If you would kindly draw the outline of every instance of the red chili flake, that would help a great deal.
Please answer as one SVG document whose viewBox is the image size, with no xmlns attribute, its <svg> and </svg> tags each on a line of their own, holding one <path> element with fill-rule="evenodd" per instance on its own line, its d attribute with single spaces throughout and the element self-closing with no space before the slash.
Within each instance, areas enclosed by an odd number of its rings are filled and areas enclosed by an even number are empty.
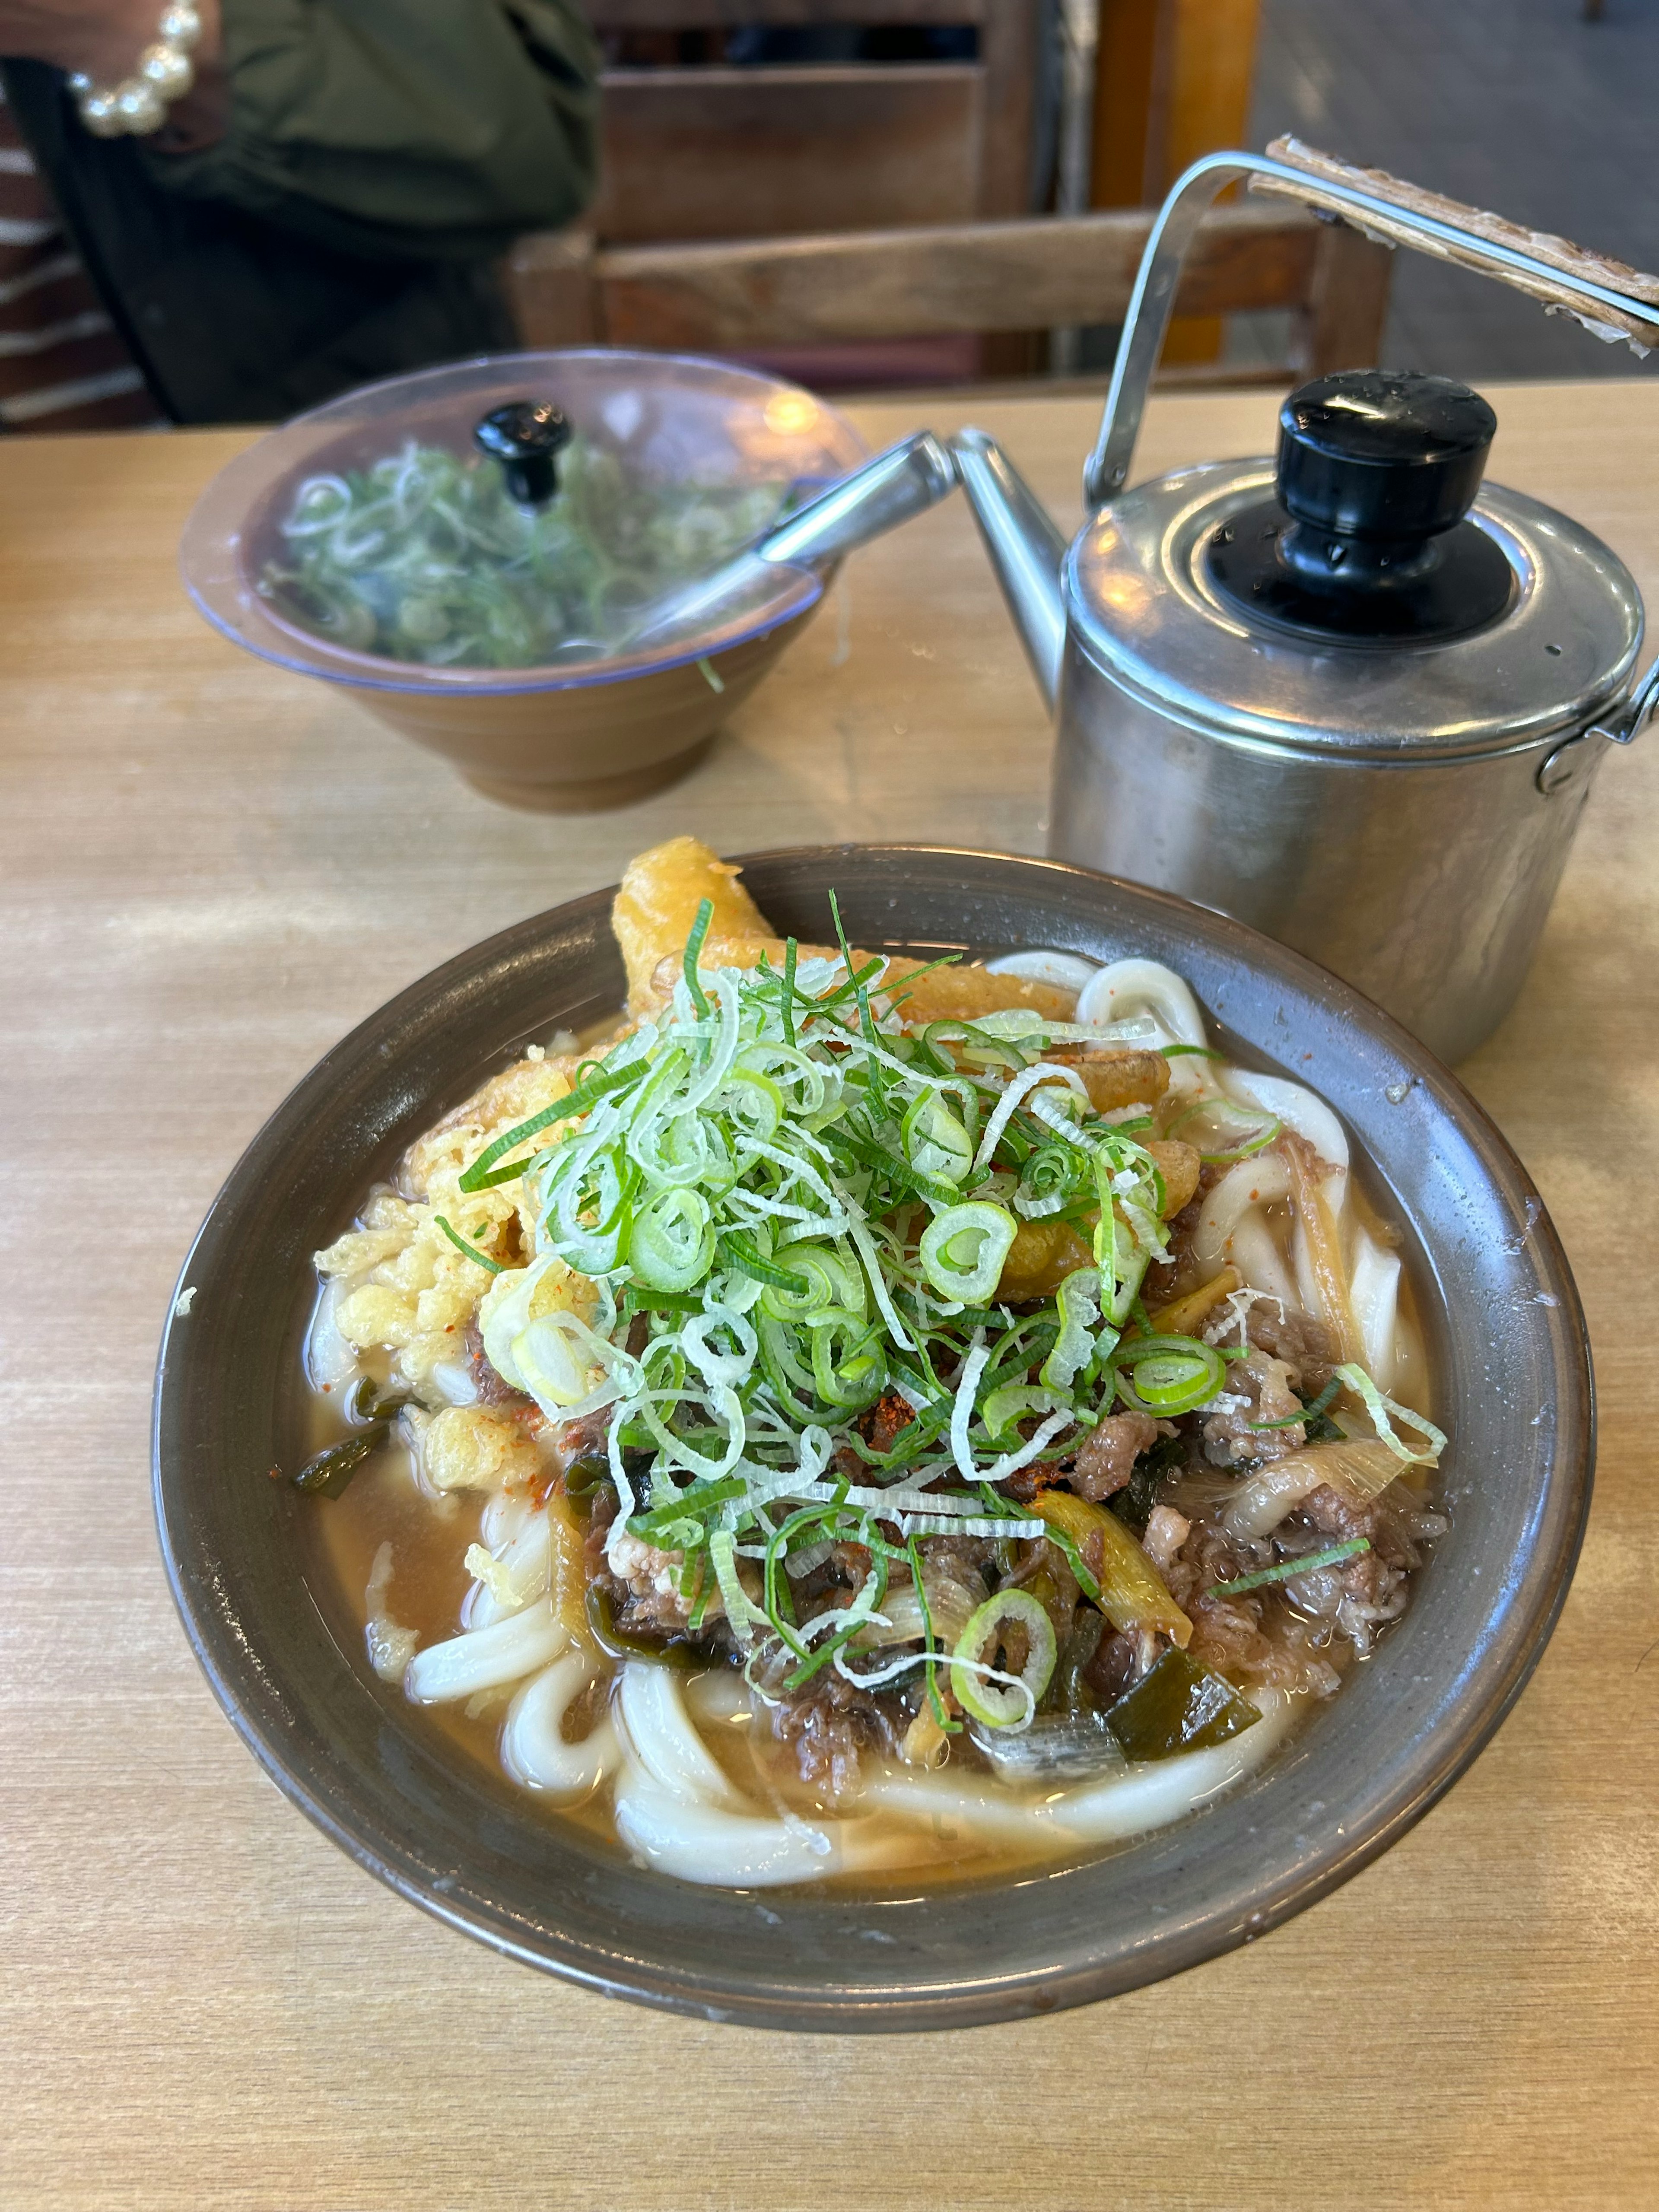
<svg viewBox="0 0 1659 2212">
<path fill-rule="evenodd" d="M 269 1476 L 270 1480 L 279 1481 L 283 1480 L 283 1471 L 280 1465 L 273 1464 L 269 1470 Z"/>
</svg>

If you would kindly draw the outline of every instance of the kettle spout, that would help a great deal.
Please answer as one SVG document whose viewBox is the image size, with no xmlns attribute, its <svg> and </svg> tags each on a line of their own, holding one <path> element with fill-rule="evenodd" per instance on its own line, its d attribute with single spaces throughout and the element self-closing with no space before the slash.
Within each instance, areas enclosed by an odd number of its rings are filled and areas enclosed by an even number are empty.
<svg viewBox="0 0 1659 2212">
<path fill-rule="evenodd" d="M 1030 488 L 986 432 L 966 428 L 951 440 L 956 465 L 989 557 L 1048 707 L 1052 714 L 1057 702 L 1066 625 L 1060 574 L 1067 543 Z"/>
</svg>

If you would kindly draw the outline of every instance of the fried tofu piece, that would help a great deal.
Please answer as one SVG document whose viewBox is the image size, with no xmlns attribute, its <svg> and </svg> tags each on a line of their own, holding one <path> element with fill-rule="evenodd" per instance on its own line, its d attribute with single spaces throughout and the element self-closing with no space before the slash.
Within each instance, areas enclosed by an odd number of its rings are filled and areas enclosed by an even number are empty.
<svg viewBox="0 0 1659 2212">
<path fill-rule="evenodd" d="M 1152 1105 L 1166 1092 L 1170 1080 L 1169 1060 L 1160 1053 L 1136 1048 L 1087 1048 L 1073 1063 L 1097 1113 L 1106 1113 L 1133 1104 Z"/>
<path fill-rule="evenodd" d="M 1198 1189 L 1202 1164 L 1199 1152 L 1181 1140 L 1146 1139 L 1145 1147 L 1156 1161 L 1164 1183 L 1165 1195 L 1161 1211 L 1164 1218 L 1170 1218 L 1186 1206 Z"/>
<path fill-rule="evenodd" d="M 933 970 L 908 990 L 903 980 L 927 964 L 902 956 L 890 956 L 882 991 L 902 998 L 901 1012 L 907 1026 L 918 1027 L 939 1020 L 975 1020 L 990 1012 L 1012 1008 L 1030 1008 L 1051 1020 L 1069 1020 L 1074 1002 L 1073 995 L 1054 987 L 1010 975 L 996 975 L 973 963 Z M 781 969 L 785 957 L 785 940 L 775 937 L 715 939 L 710 934 L 700 959 L 702 969 L 753 969 L 763 952 L 775 969 Z M 665 1005 L 682 971 L 683 946 L 659 963 L 647 1005 L 653 1008 Z M 798 947 L 799 959 L 840 957 L 838 947 L 802 943 Z M 866 963 L 872 955 L 854 947 L 854 963 Z"/>
<path fill-rule="evenodd" d="M 623 957 L 628 980 L 629 1012 L 636 1015 L 653 1011 L 665 1002 L 653 988 L 659 969 L 672 955 L 677 964 L 705 896 L 714 906 L 708 938 L 754 945 L 749 959 L 730 964 L 752 965 L 762 946 L 772 940 L 768 923 L 737 879 L 739 871 L 696 838 L 680 836 L 636 857 L 628 866 L 612 908 L 612 927 Z"/>
<path fill-rule="evenodd" d="M 890 960 L 884 988 L 892 992 L 896 984 L 903 1000 L 901 1010 L 907 1025 L 915 1026 L 939 1020 L 975 1020 L 990 1012 L 1018 1008 L 1031 1009 L 1050 1021 L 1070 1020 L 1075 1009 L 1075 995 L 1056 987 L 1019 976 L 993 973 L 978 963 L 963 962 L 930 972 L 904 994 L 901 980 L 927 963 L 896 956 Z"/>
<path fill-rule="evenodd" d="M 435 1179 L 447 1169 L 458 1176 L 492 1137 L 541 1113 L 573 1089 L 581 1054 L 546 1055 L 517 1061 L 485 1081 L 479 1089 L 413 1143 L 405 1155 L 401 1178 L 412 1194 L 429 1197 Z"/>
<path fill-rule="evenodd" d="M 996 1294 L 999 1299 L 1018 1304 L 1052 1297 L 1069 1273 L 1094 1264 L 1092 1247 L 1070 1224 L 1055 1219 L 1021 1222 L 1004 1264 Z"/>
<path fill-rule="evenodd" d="M 613 906 L 613 928 L 623 956 L 629 986 L 629 1011 L 638 1017 L 665 1006 L 681 971 L 683 951 L 703 897 L 714 908 L 701 959 L 702 968 L 753 969 L 763 952 L 778 969 L 784 960 L 784 945 L 737 879 L 738 871 L 696 839 L 683 836 L 653 848 L 629 863 Z M 979 964 L 960 963 L 925 975 L 906 999 L 902 1011 L 908 1024 L 917 1025 L 944 1019 L 976 1019 L 992 1012 L 1027 1007 L 1053 1020 L 1068 1019 L 1075 1006 L 1074 994 L 1029 979 L 991 974 Z M 884 986 L 889 990 L 927 963 L 896 956 L 890 957 Z M 802 944 L 800 957 L 838 957 L 836 947 Z M 855 950 L 855 961 L 867 961 L 869 953 Z"/>
</svg>

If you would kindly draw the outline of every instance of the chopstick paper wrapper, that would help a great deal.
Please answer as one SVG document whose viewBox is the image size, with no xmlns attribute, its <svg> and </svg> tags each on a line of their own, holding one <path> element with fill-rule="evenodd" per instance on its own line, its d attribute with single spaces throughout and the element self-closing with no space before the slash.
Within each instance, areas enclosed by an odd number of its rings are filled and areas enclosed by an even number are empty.
<svg viewBox="0 0 1659 2212">
<path fill-rule="evenodd" d="M 1608 343 L 1626 342 L 1641 356 L 1659 346 L 1659 279 L 1557 236 L 1531 230 L 1373 169 L 1351 165 L 1288 137 L 1270 143 L 1267 155 L 1305 173 L 1313 186 L 1322 181 L 1365 192 L 1501 249 L 1525 254 L 1559 271 L 1565 281 L 1559 288 L 1512 268 L 1503 272 L 1511 285 L 1542 302 L 1547 313 L 1571 314 L 1593 334 Z M 1390 223 L 1385 214 L 1372 211 L 1362 221 L 1350 210 L 1323 203 L 1316 189 L 1304 192 L 1287 179 L 1257 176 L 1250 180 L 1251 191 L 1301 201 L 1318 212 L 1336 216 L 1390 247 L 1404 245 L 1486 275 L 1498 273 L 1475 252 L 1460 250 L 1457 242 Z M 1601 301 L 1590 306 L 1574 288 L 1574 279 L 1623 294 L 1629 312 L 1618 312 Z"/>
</svg>

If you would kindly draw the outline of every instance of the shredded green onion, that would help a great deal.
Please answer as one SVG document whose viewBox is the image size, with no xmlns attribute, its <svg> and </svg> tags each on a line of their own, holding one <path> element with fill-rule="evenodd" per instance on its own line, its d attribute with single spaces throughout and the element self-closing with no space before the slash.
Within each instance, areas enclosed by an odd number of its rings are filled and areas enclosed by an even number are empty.
<svg viewBox="0 0 1659 2212">
<path fill-rule="evenodd" d="M 599 658 L 623 647 L 641 614 L 682 582 L 711 573 L 767 527 L 788 502 L 784 483 L 681 483 L 649 479 L 589 440 L 578 436 L 561 459 L 558 495 L 540 509 L 515 505 L 496 463 L 414 441 L 364 469 L 307 478 L 279 526 L 285 550 L 264 568 L 258 589 L 293 621 L 346 648 L 434 666 L 518 667 Z M 698 664 L 715 690 L 724 684 L 706 658 Z"/>
<path fill-rule="evenodd" d="M 644 1072 L 640 1065 L 600 1069 L 578 1084 L 567 1096 L 493 1141 L 459 1177 L 459 1188 L 468 1194 L 520 1178 L 524 1171 L 523 1163 L 501 1169 L 495 1166 L 505 1156 L 553 1123 L 584 1114 L 602 1097 L 638 1080 Z"/>
<path fill-rule="evenodd" d="M 485 1146 L 460 1180 L 471 1190 L 522 1177 L 537 1225 L 528 1265 L 499 1271 L 481 1318 L 490 1358 L 560 1422 L 607 1413 L 603 1468 L 620 1508 L 614 1526 L 676 1555 L 688 1611 L 701 1623 L 717 1596 L 740 1645 L 783 1650 L 796 1686 L 830 1670 L 866 1684 L 925 1667 L 933 1717 L 945 1726 L 945 1690 L 990 1727 L 1022 1727 L 1045 1690 L 1056 1656 L 1048 1616 L 1026 1592 L 1006 1587 L 948 1651 L 936 1637 L 924 1589 L 920 1644 L 879 1658 L 853 1643 L 878 1610 L 892 1571 L 917 1582 L 921 1540 L 951 1534 L 1057 1543 L 1086 1596 L 1101 1592 L 1073 1536 L 1001 1487 L 1022 1468 L 1060 1461 L 1118 1401 L 1171 1417 L 1206 1404 L 1224 1382 L 1228 1355 L 1191 1337 L 1149 1332 L 1139 1291 L 1148 1264 L 1168 1255 L 1157 1163 L 1133 1132 L 1099 1115 L 1045 1057 L 1069 1028 L 1028 1012 L 907 1030 L 878 956 L 857 965 L 833 907 L 840 956 L 807 957 L 788 939 L 781 968 L 704 968 L 713 908 L 701 904 L 668 1007 L 584 1066 L 571 1093 Z M 1020 1224 L 1054 1200 L 1095 1239 L 1096 1259 L 1024 1311 L 999 1301 L 1002 1272 Z M 854 1547 L 869 1562 L 858 1587 L 830 1610 L 798 1616 L 789 1562 L 823 1543 Z M 536 1286 L 562 1263 L 588 1279 L 582 1310 L 531 1310 Z M 994 1664 L 1003 1630 L 1028 1654 L 1015 1674 Z M 1392 1407 L 1376 1395 L 1379 1433 Z"/>
<path fill-rule="evenodd" d="M 1334 1376 L 1315 1399 L 1304 1406 L 1298 1413 L 1269 1421 L 1252 1423 L 1249 1425 L 1253 1431 L 1262 1432 L 1316 1423 L 1326 1413 L 1339 1395 L 1341 1388 L 1340 1382 Z"/>
<path fill-rule="evenodd" d="M 698 976 L 698 962 L 712 920 L 714 902 L 706 896 L 700 902 L 684 953 L 683 965 L 688 992 L 700 1018 L 706 1018 L 708 1012 L 708 1002 Z"/>
<path fill-rule="evenodd" d="M 1364 1370 L 1354 1362 L 1338 1365 L 1333 1372 L 1360 1397 L 1370 1415 L 1378 1439 L 1405 1464 L 1436 1465 L 1448 1442 L 1444 1432 L 1423 1416 L 1382 1393 Z M 1396 1433 L 1392 1420 L 1399 1420 L 1417 1430 L 1426 1440 L 1429 1449 L 1414 1453 Z"/>
<path fill-rule="evenodd" d="M 1210 1585 L 1205 1595 L 1231 1596 L 1290 1579 L 1309 1571 L 1334 1565 L 1370 1550 L 1367 1538 L 1357 1537 L 1301 1557 L 1285 1559 L 1268 1568 L 1235 1579 Z"/>
<path fill-rule="evenodd" d="M 1208 1091 L 1191 1103 L 1169 1124 L 1167 1133 L 1173 1137 L 1196 1117 L 1202 1115 L 1255 1124 L 1247 1136 L 1236 1146 L 1206 1150 L 1200 1143 L 1200 1158 L 1207 1164 L 1231 1164 L 1267 1148 L 1280 1134 L 1284 1125 L 1279 1117 L 1260 1108 L 1246 1105 Z"/>
<path fill-rule="evenodd" d="M 452 1244 L 466 1257 L 494 1275 L 503 1273 L 502 1263 L 497 1261 L 470 1243 L 456 1231 L 446 1218 L 441 1215 L 434 1215 L 434 1223 Z"/>
</svg>

